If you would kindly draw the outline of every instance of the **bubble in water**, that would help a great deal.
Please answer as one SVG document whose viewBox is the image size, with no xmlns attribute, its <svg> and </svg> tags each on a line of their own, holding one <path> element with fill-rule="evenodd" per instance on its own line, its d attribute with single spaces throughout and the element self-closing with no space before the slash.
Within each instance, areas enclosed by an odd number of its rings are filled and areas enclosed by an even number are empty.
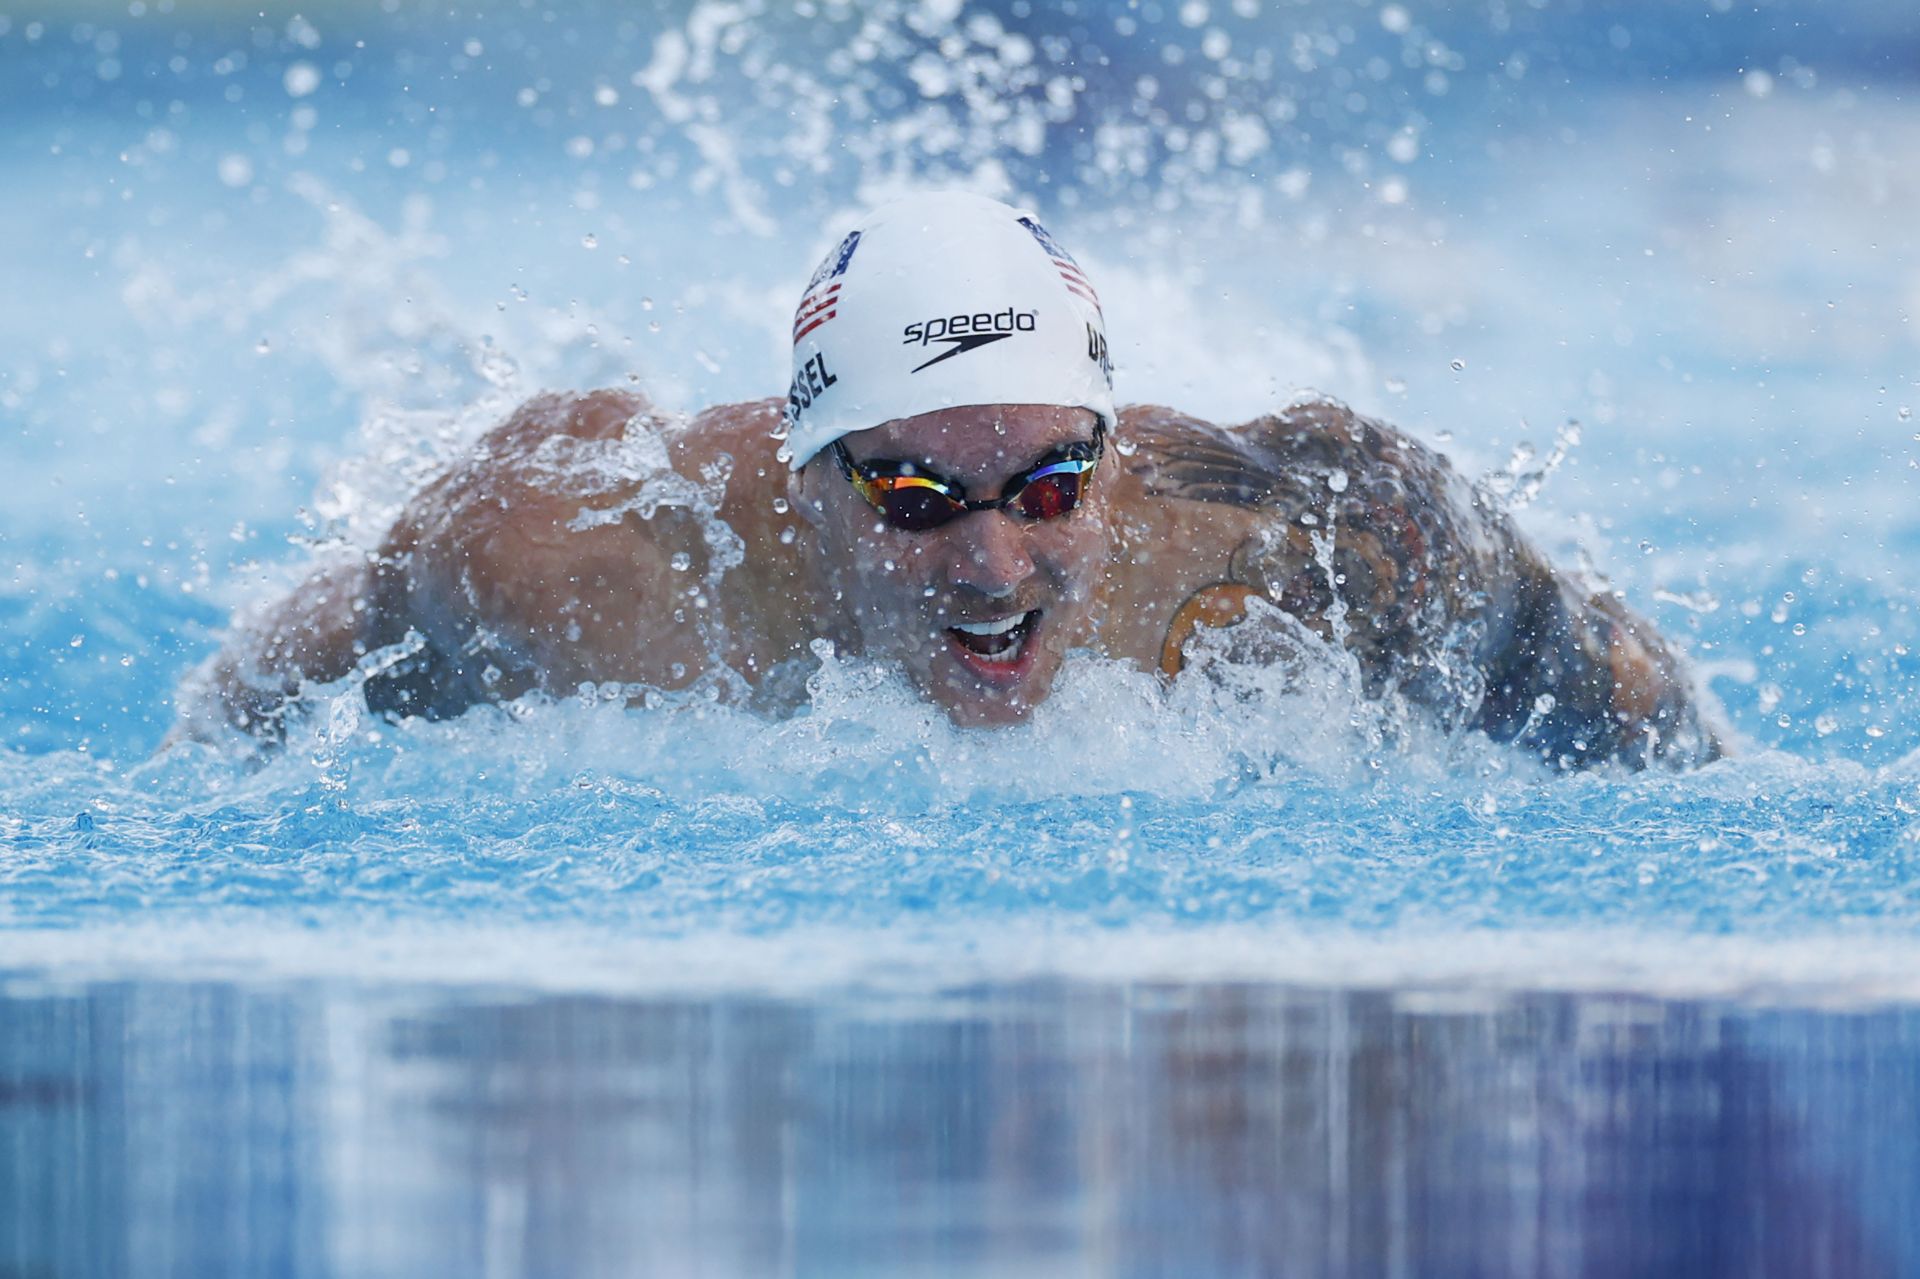
<svg viewBox="0 0 1920 1279">
<path fill-rule="evenodd" d="M 597 249 L 598 245 L 597 236 L 592 233 L 588 233 L 582 237 L 582 247 L 589 250 Z"/>
<path fill-rule="evenodd" d="M 1466 361 L 1462 358 L 1455 358 L 1449 363 L 1452 370 L 1456 372 L 1463 371 L 1466 366 Z"/>
<path fill-rule="evenodd" d="M 670 559 L 670 567 L 677 572 L 685 572 L 690 569 L 692 562 L 690 554 L 683 552 L 677 552 Z"/>
</svg>

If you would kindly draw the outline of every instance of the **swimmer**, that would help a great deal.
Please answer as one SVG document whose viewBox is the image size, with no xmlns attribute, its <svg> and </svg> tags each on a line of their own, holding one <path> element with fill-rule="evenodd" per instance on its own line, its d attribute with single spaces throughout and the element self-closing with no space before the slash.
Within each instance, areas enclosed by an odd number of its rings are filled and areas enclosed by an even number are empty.
<svg viewBox="0 0 1920 1279">
<path fill-rule="evenodd" d="M 591 681 L 673 690 L 699 686 L 778 714 L 803 706 L 816 643 L 896 665 L 911 686 L 963 727 L 1017 723 L 1046 699 L 1068 653 L 1083 648 L 1174 679 L 1210 633 L 1240 658 L 1280 661 L 1306 629 L 1353 655 L 1371 697 L 1396 693 L 1453 729 L 1476 729 L 1568 769 L 1599 763 L 1693 765 L 1723 752 L 1677 652 L 1613 594 L 1592 592 L 1550 565 L 1501 512 L 1427 447 L 1331 401 L 1308 401 L 1236 426 L 1219 426 L 1161 406 L 1115 407 L 1102 308 L 1087 274 L 1035 218 L 991 199 L 943 192 L 874 210 L 826 256 L 804 291 L 792 328 L 792 376 L 787 396 L 672 418 L 630 390 L 542 396 L 524 405 L 464 459 L 413 496 L 373 556 L 325 571 L 234 634 L 205 680 L 218 707 L 182 722 L 189 735 L 217 720 L 275 739 L 302 686 L 363 673 L 366 703 L 377 712 L 438 718 L 540 689 L 564 695 Z"/>
</svg>

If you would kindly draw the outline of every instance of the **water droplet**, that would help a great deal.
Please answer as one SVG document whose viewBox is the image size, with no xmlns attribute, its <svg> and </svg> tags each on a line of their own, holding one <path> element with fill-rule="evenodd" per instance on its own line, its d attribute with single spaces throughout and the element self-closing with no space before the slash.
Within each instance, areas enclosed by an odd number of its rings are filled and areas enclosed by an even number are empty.
<svg viewBox="0 0 1920 1279">
<path fill-rule="evenodd" d="M 314 92 L 321 84 L 321 73 L 313 64 L 303 61 L 291 64 L 286 70 L 283 76 L 283 86 L 288 96 L 296 98 L 304 97 Z"/>
<path fill-rule="evenodd" d="M 1408 388 L 1406 382 L 1403 378 L 1396 376 L 1388 376 L 1384 383 L 1386 391 L 1391 394 L 1398 395 L 1405 394 Z"/>
<path fill-rule="evenodd" d="M 661 329 L 660 321 L 654 320 L 648 322 L 647 328 L 650 333 L 659 333 Z"/>
<path fill-rule="evenodd" d="M 254 349 L 256 354 L 263 356 L 269 354 L 271 349 L 269 339 L 263 336 L 255 345 Z"/>
<path fill-rule="evenodd" d="M 1903 405 L 1898 408 L 1898 416 L 1900 420 L 1905 421 L 1910 420 L 1912 416 L 1912 410 L 1910 406 Z"/>
<path fill-rule="evenodd" d="M 597 249 L 598 245 L 597 236 L 592 233 L 588 233 L 582 237 L 582 247 L 589 250 Z"/>
<path fill-rule="evenodd" d="M 1466 366 L 1466 361 L 1462 358 L 1455 358 L 1449 363 L 1452 370 L 1456 372 L 1463 371 Z"/>
<path fill-rule="evenodd" d="M 1341 493 L 1347 490 L 1349 478 L 1345 470 L 1335 469 L 1326 478 L 1327 488 L 1336 493 Z"/>
<path fill-rule="evenodd" d="M 640 303 L 642 311 L 650 311 L 654 309 L 654 303 L 651 297 L 643 296 Z"/>
<path fill-rule="evenodd" d="M 792 545 L 796 538 L 796 529 L 790 525 L 782 529 L 778 539 L 782 545 Z"/>
<path fill-rule="evenodd" d="M 781 514 L 785 514 L 790 508 L 788 500 L 783 497 L 775 497 L 772 501 L 772 507 L 775 512 Z"/>
<path fill-rule="evenodd" d="M 684 552 L 677 552 L 670 558 L 670 567 L 677 572 L 685 572 L 689 570 L 692 562 L 690 554 Z"/>
</svg>

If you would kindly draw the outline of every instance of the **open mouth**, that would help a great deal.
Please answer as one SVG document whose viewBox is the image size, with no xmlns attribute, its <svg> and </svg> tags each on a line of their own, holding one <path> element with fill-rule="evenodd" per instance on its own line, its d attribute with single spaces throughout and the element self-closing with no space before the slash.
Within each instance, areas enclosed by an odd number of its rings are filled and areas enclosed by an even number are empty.
<svg viewBox="0 0 1920 1279">
<path fill-rule="evenodd" d="M 960 623 L 948 628 L 948 633 L 959 646 L 981 662 L 1000 665 L 1012 665 L 1018 661 L 1040 615 L 1039 609 L 992 620 Z"/>
</svg>

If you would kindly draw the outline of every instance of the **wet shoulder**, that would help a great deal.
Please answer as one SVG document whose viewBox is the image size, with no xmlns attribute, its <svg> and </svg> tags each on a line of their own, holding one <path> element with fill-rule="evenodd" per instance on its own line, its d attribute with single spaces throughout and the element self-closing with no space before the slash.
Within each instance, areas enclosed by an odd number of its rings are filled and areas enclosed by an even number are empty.
<svg viewBox="0 0 1920 1279">
<path fill-rule="evenodd" d="M 1142 524 L 1178 537 L 1197 527 L 1211 536 L 1206 558 L 1226 564 L 1218 583 L 1248 587 L 1359 655 L 1371 678 L 1414 684 L 1436 669 L 1460 666 L 1444 652 L 1477 653 L 1496 639 L 1486 624 L 1514 578 L 1513 541 L 1503 519 L 1442 456 L 1388 425 L 1358 414 L 1336 401 L 1315 398 L 1235 426 L 1219 426 L 1159 406 L 1128 409 L 1121 427 L 1131 450 L 1126 469 Z"/>
<path fill-rule="evenodd" d="M 1428 498 L 1459 489 L 1459 482 L 1445 458 L 1385 423 L 1361 415 L 1332 399 L 1311 399 L 1237 425 L 1218 425 L 1160 406 L 1135 406 L 1123 411 L 1122 433 L 1132 451 L 1127 468 L 1150 498 L 1223 504 L 1300 515 L 1325 510 L 1331 503 L 1350 507 L 1363 502 L 1402 503 L 1412 493 Z"/>
</svg>

